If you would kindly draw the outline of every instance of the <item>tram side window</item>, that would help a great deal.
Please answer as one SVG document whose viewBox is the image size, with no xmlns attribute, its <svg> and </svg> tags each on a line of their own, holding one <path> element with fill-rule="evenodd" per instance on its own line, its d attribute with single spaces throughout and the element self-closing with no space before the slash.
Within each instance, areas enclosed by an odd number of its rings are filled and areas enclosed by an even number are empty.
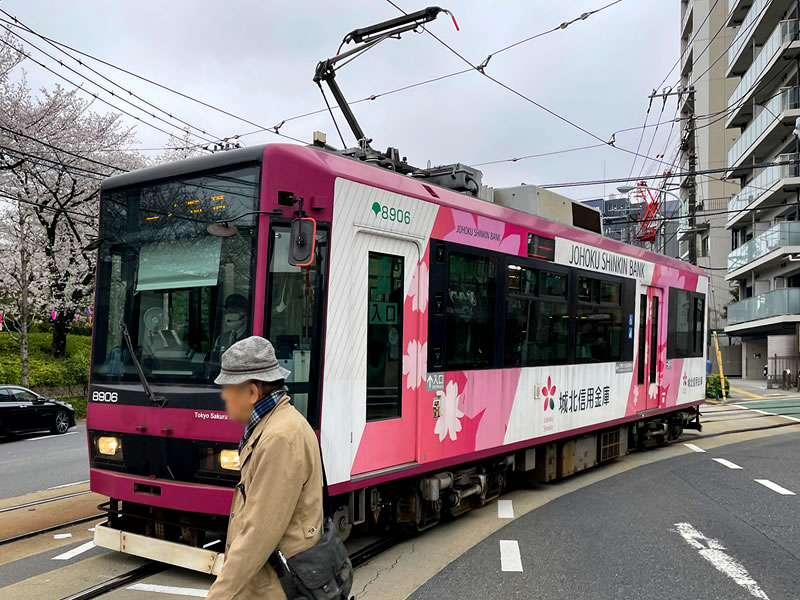
<svg viewBox="0 0 800 600">
<path fill-rule="evenodd" d="M 669 294 L 669 322 L 667 352 L 667 358 L 681 358 L 702 357 L 705 337 L 704 325 L 705 313 L 705 298 L 703 294 L 672 288 Z"/>
<path fill-rule="evenodd" d="M 576 331 L 576 362 L 608 362 L 620 360 L 622 355 L 623 337 L 622 283 L 587 277 L 579 276 L 577 284 Z"/>
<path fill-rule="evenodd" d="M 569 312 L 566 300 L 567 284 L 567 275 L 538 270 L 511 264 L 508 267 L 508 290 L 507 294 L 504 354 L 504 363 L 506 367 L 527 366 L 544 363 L 551 364 L 562 364 L 567 362 L 568 340 L 568 324 Z"/>
<path fill-rule="evenodd" d="M 446 366 L 450 369 L 474 369 L 491 367 L 494 363 L 495 316 L 496 281 L 497 259 L 492 257 L 452 252 L 449 255 L 446 306 Z"/>
<path fill-rule="evenodd" d="M 367 338 L 367 387 L 366 420 L 371 421 L 401 417 L 402 403 L 402 358 L 404 282 L 404 257 L 370 252 L 368 270 L 368 315 Z"/>
</svg>

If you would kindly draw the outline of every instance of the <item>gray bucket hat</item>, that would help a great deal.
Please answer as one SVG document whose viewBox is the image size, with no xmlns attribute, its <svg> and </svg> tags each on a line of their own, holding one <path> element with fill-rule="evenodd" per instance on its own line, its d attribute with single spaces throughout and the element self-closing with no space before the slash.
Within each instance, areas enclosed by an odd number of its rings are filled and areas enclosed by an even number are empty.
<svg viewBox="0 0 800 600">
<path fill-rule="evenodd" d="M 251 336 L 235 343 L 222 354 L 220 373 L 215 380 L 217 385 L 238 384 L 251 380 L 270 382 L 287 379 L 291 372 L 280 366 L 277 360 L 274 348 L 270 342 L 263 337 Z"/>
</svg>

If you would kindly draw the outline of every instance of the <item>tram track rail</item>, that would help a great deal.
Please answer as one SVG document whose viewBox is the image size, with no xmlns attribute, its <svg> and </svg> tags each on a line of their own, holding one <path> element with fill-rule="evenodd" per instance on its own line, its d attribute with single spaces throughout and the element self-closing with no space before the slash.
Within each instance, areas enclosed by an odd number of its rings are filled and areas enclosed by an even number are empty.
<svg viewBox="0 0 800 600">
<path fill-rule="evenodd" d="M 0 547 L 31 538 L 89 522 L 106 517 L 107 513 L 99 513 L 90 516 L 77 519 L 63 523 L 10 537 L 2 539 L 0 539 Z"/>
<path fill-rule="evenodd" d="M 60 600 L 90 600 L 145 578 L 159 573 L 171 567 L 162 563 L 154 562 L 150 562 L 110 579 L 64 597 Z"/>
<path fill-rule="evenodd" d="M 85 490 L 53 497 L 33 501 L 7 507 L 0 508 L 0 514 L 14 511 L 41 505 L 66 499 L 84 495 L 92 493 L 91 490 Z"/>
</svg>

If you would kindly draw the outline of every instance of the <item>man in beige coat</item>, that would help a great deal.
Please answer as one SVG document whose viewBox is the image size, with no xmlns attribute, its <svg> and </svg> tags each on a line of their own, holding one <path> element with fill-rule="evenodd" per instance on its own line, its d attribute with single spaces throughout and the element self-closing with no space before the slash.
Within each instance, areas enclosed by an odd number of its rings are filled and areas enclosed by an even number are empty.
<svg viewBox="0 0 800 600">
<path fill-rule="evenodd" d="M 208 594 L 208 600 L 269 600 L 286 598 L 275 571 L 267 563 L 274 550 L 280 550 L 287 559 L 313 546 L 321 536 L 323 523 L 322 468 L 317 438 L 306 420 L 290 403 L 283 383 L 290 373 L 278 364 L 273 346 L 264 338 L 253 336 L 235 343 L 222 355 L 220 376 L 214 381 L 222 386 L 222 395 L 229 418 L 245 424 L 245 431 L 239 447 L 240 480 L 233 497 L 222 571 Z"/>
</svg>

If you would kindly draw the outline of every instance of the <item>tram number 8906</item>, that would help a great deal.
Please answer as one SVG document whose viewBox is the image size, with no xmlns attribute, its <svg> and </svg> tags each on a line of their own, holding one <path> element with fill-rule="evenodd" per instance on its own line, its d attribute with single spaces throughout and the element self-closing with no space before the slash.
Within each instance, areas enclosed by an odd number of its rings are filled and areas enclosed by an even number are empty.
<svg viewBox="0 0 800 600">
<path fill-rule="evenodd" d="M 109 402 L 116 403 L 118 400 L 118 392 L 110 392 L 94 391 L 92 394 L 91 401 L 96 402 Z"/>
</svg>

